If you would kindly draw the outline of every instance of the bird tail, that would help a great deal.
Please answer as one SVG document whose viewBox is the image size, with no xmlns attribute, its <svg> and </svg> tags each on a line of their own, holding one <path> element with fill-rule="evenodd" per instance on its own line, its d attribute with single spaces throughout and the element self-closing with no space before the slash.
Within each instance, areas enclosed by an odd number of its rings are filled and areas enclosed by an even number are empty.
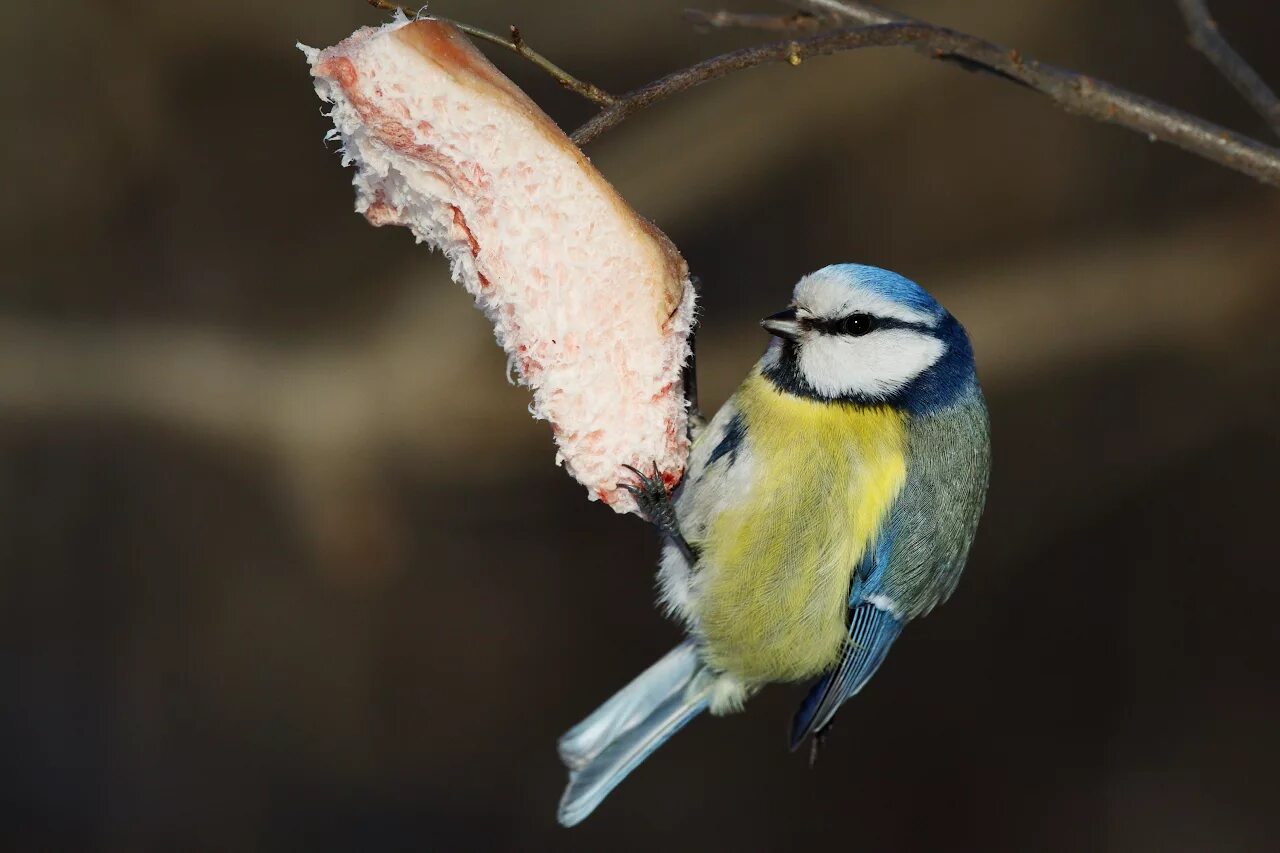
<svg viewBox="0 0 1280 853">
<path fill-rule="evenodd" d="M 707 707 L 714 679 L 697 677 L 704 669 L 693 643 L 686 641 L 649 668 L 561 738 L 558 745 L 560 757 L 570 771 L 569 783 L 561 799 L 558 816 L 560 823 L 566 827 L 575 825 L 587 817 L 622 780 L 665 741 Z"/>
</svg>

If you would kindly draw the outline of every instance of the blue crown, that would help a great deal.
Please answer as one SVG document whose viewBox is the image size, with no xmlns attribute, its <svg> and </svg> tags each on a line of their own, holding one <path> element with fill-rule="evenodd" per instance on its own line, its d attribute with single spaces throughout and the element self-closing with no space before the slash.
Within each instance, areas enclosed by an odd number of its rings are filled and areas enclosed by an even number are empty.
<svg viewBox="0 0 1280 853">
<path fill-rule="evenodd" d="M 941 317 L 945 311 L 931 295 L 916 283 L 894 272 L 874 266 L 850 263 L 842 263 L 829 266 L 818 272 L 845 280 L 851 287 L 860 288 L 908 307 Z"/>
</svg>

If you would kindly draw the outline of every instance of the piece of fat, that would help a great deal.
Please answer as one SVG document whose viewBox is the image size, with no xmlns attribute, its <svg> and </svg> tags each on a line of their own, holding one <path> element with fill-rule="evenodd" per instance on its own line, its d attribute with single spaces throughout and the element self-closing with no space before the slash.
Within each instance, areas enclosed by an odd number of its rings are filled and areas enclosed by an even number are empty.
<svg viewBox="0 0 1280 853">
<path fill-rule="evenodd" d="M 344 165 L 355 165 L 356 210 L 374 225 L 402 225 L 448 258 L 453 279 L 465 286 L 491 321 L 514 373 L 532 392 L 531 414 L 549 421 L 558 447 L 557 460 L 597 498 L 623 513 L 636 509 L 631 495 L 616 484 L 635 480 L 624 464 L 649 472 L 655 464 L 669 487 L 680 481 L 688 451 L 687 410 L 680 373 L 690 354 L 688 335 L 694 320 L 694 292 L 684 260 L 663 233 L 634 212 L 552 120 L 451 25 L 437 20 L 400 18 L 380 28 L 364 28 L 324 51 L 298 45 L 309 61 L 317 95 L 332 106 L 333 136 L 341 140 Z"/>
</svg>

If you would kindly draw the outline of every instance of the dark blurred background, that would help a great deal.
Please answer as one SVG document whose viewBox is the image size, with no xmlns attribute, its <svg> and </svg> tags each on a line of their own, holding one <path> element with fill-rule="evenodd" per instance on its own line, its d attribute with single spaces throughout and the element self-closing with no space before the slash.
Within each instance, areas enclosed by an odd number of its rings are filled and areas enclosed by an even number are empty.
<svg viewBox="0 0 1280 853">
<path fill-rule="evenodd" d="M 295 40 L 322 47 L 383 18 L 359 1 L 73 0 L 60 4 L 6 3 L 0 17 L 6 111 L 0 224 L 0 841 L 12 849 L 794 849 L 817 844 L 867 850 L 1265 850 L 1280 830 L 1280 562 L 1277 557 L 1280 193 L 1168 147 L 1063 113 L 1028 91 L 897 50 L 870 51 L 737 74 L 638 115 L 588 149 L 605 174 L 679 245 L 704 284 L 705 330 L 700 345 L 704 407 L 720 404 L 767 343 L 756 319 L 783 306 L 800 274 L 835 260 L 888 265 L 924 283 L 969 326 L 991 405 L 996 459 L 988 510 L 964 581 L 952 602 L 910 630 L 870 688 L 846 709 L 815 768 L 785 750 L 785 730 L 802 688 L 773 687 L 736 718 L 699 720 L 646 763 L 578 830 L 560 830 L 553 817 L 564 779 L 554 739 L 678 640 L 652 604 L 656 539 L 640 520 L 612 515 L 555 467 L 548 426 L 528 418 L 526 393 L 503 382 L 504 355 L 444 263 L 398 229 L 371 229 L 358 215 Z M 1265 127 L 1188 45 L 1172 0 L 904 0 L 902 10 L 1014 45 L 1031 56 L 1089 72 L 1264 138 Z M 496 31 L 516 22 L 533 45 L 593 82 L 620 91 L 699 58 L 769 36 L 690 31 L 673 2 L 440 1 L 432 9 Z M 1215 0 L 1221 27 L 1273 84 L 1280 83 L 1280 3 Z M 591 110 L 507 54 L 494 59 L 568 128 Z"/>
</svg>

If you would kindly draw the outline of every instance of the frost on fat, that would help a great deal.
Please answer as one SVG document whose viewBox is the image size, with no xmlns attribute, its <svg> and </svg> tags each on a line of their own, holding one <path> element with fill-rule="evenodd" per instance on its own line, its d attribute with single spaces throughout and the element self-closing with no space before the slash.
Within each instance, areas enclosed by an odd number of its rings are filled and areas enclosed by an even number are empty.
<svg viewBox="0 0 1280 853">
<path fill-rule="evenodd" d="M 346 165 L 355 165 L 356 209 L 375 225 L 402 225 L 447 256 L 454 280 L 464 285 L 490 320 L 519 380 L 533 390 L 532 414 L 550 421 L 558 447 L 557 460 L 595 496 L 623 511 L 635 509 L 630 496 L 615 484 L 631 480 L 624 463 L 647 470 L 655 461 L 671 485 L 681 477 L 687 453 L 686 414 L 679 371 L 689 355 L 687 337 L 694 315 L 693 293 L 684 261 L 664 235 L 632 210 L 554 123 L 454 28 L 437 20 L 397 21 L 380 28 L 364 28 L 326 51 L 300 46 L 309 61 L 318 95 L 327 102 Z"/>
</svg>

